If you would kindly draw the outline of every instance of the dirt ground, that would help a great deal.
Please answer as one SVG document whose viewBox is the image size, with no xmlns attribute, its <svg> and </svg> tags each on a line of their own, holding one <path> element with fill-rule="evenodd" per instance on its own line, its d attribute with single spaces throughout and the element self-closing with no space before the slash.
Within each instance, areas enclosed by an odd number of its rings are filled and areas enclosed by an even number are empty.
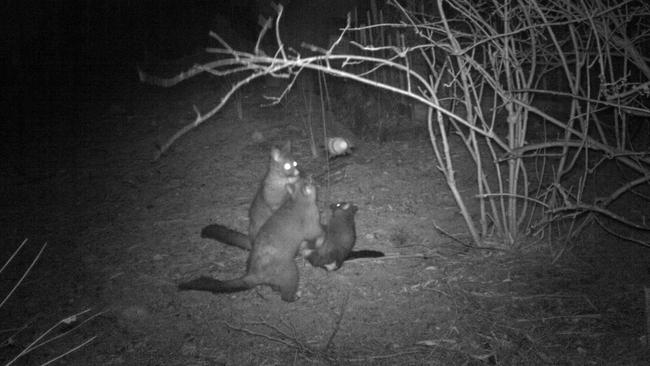
<svg viewBox="0 0 650 366">
<path fill-rule="evenodd" d="M 18 365 L 38 365 L 92 338 L 91 342 L 56 362 L 63 365 L 597 365 L 640 365 L 648 360 L 644 287 L 650 285 L 650 251 L 593 230 L 578 242 L 565 245 L 529 240 L 516 250 L 468 249 L 434 229 L 434 224 L 463 240 L 468 240 L 466 227 L 435 163 L 427 139 L 410 137 L 380 143 L 360 140 L 352 155 L 330 162 L 312 158 L 304 103 L 297 96 L 276 107 L 261 107 L 263 93 L 274 93 L 260 82 L 241 92 L 241 120 L 233 102 L 222 112 L 178 141 L 159 161 L 151 162 L 155 147 L 194 118 L 193 105 L 204 111 L 220 100 L 223 81 L 200 77 L 169 90 L 120 81 L 107 86 L 108 92 L 79 97 L 69 109 L 41 113 L 30 145 L 11 151 L 13 162 L 4 168 L 2 223 L 3 262 L 26 237 L 30 242 L 1 275 L 2 291 L 7 294 L 45 242 L 49 243 L 36 265 L 2 309 L 0 361 L 3 365 L 59 320 L 88 309 L 84 314 L 55 328 L 48 337 L 58 337 L 17 360 Z M 382 250 L 389 257 L 348 262 L 337 272 L 328 273 L 299 259 L 301 299 L 287 304 L 268 288 L 223 295 L 176 291 L 177 282 L 202 274 L 231 279 L 243 273 L 247 253 L 200 237 L 200 228 L 215 221 L 245 231 L 247 210 L 267 164 L 270 147 L 291 139 L 301 170 L 318 175 L 320 207 L 343 200 L 358 204 L 356 249 Z M 455 140 L 458 177 L 464 195 L 470 197 L 474 169 Z"/>
</svg>

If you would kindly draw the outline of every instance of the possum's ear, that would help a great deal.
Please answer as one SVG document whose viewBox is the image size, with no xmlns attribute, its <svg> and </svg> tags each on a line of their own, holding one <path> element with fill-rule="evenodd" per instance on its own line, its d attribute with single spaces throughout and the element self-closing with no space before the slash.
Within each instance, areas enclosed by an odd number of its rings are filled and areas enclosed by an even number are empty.
<svg viewBox="0 0 650 366">
<path fill-rule="evenodd" d="M 275 147 L 274 146 L 271 150 L 271 157 L 274 161 L 279 162 L 280 162 L 282 154 L 280 150 Z"/>
</svg>

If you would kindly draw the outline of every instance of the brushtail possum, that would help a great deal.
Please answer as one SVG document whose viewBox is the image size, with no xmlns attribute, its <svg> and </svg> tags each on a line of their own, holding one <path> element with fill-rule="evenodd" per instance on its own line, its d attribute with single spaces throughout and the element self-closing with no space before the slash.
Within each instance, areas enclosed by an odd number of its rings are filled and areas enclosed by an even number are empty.
<svg viewBox="0 0 650 366">
<path fill-rule="evenodd" d="M 252 244 L 252 248 L 247 261 L 247 270 L 245 275 L 237 279 L 223 281 L 204 276 L 179 284 L 179 290 L 189 290 L 208 291 L 214 293 L 227 293 L 247 290 L 259 285 L 268 285 L 274 290 L 280 292 L 282 300 L 289 302 L 295 301 L 298 287 L 298 271 L 294 258 L 298 252 L 302 242 L 313 240 L 323 235 L 318 208 L 316 204 L 316 187 L 310 183 L 301 179 L 293 183 L 287 184 L 285 188 L 288 197 L 285 201 L 260 228 Z"/>
<path fill-rule="evenodd" d="M 296 161 L 291 154 L 291 145 L 289 141 L 280 149 L 273 147 L 271 151 L 269 165 L 266 173 L 257 191 L 249 210 L 249 233 L 248 237 L 238 232 L 221 225 L 215 224 L 204 227 L 201 232 L 201 237 L 214 239 L 247 250 L 251 250 L 251 245 L 261 227 L 271 216 L 287 199 L 289 195 L 286 189 L 286 184 L 295 183 L 299 178 L 299 172 Z"/>
</svg>

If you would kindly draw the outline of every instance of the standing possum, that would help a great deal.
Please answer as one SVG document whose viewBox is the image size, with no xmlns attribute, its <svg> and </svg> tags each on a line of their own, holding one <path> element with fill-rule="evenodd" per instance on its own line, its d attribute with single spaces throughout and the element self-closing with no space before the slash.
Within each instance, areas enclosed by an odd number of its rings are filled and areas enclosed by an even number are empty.
<svg viewBox="0 0 650 366">
<path fill-rule="evenodd" d="M 316 187 L 301 179 L 296 182 L 287 184 L 288 198 L 276 212 L 262 225 L 253 242 L 251 251 L 248 258 L 246 274 L 238 279 L 223 281 L 204 276 L 179 284 L 179 290 L 189 290 L 208 291 L 214 293 L 227 293 L 243 291 L 261 285 L 268 285 L 274 290 L 280 292 L 282 300 L 289 302 L 295 301 L 299 278 L 297 266 L 294 259 L 303 241 L 311 241 L 323 235 L 318 208 L 316 204 Z"/>
<path fill-rule="evenodd" d="M 289 192 L 286 188 L 288 184 L 295 183 L 300 179 L 299 172 L 296 161 L 291 154 L 291 145 L 288 140 L 280 151 L 276 148 L 271 149 L 271 158 L 268 170 L 254 198 L 249 211 L 249 242 L 253 242 L 262 226 L 266 223 L 276 210 L 278 210 L 289 197 Z"/>
<path fill-rule="evenodd" d="M 355 222 L 354 217 L 358 209 L 353 203 L 342 202 L 330 204 L 331 214 L 329 224 L 323 227 L 324 236 L 320 237 L 314 241 L 310 241 L 301 251 L 301 255 L 307 259 L 313 266 L 324 268 L 329 271 L 336 270 L 341 267 L 344 261 L 359 258 L 372 258 L 383 257 L 384 253 L 372 250 L 351 251 L 355 245 L 356 237 Z"/>
<path fill-rule="evenodd" d="M 271 216 L 290 196 L 286 188 L 289 183 L 294 183 L 300 179 L 296 161 L 291 154 L 291 145 L 288 141 L 281 149 L 271 148 L 271 157 L 267 171 L 258 189 L 249 209 L 249 231 L 247 236 L 219 224 L 212 224 L 202 228 L 201 237 L 214 239 L 247 250 L 251 250 L 251 245 L 261 228 Z"/>
</svg>

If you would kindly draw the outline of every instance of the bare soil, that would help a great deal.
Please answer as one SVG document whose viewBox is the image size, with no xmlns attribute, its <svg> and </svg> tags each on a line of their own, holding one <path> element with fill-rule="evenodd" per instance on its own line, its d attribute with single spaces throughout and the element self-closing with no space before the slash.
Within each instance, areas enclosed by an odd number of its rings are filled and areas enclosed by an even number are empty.
<svg viewBox="0 0 650 366">
<path fill-rule="evenodd" d="M 553 243 L 553 238 L 523 242 L 517 250 L 467 248 L 436 230 L 434 224 L 462 240 L 469 240 L 464 222 L 435 163 L 428 140 L 414 136 L 380 143 L 359 140 L 354 154 L 329 162 L 311 156 L 306 107 L 301 96 L 292 96 L 280 106 L 262 107 L 264 93 L 274 93 L 262 83 L 249 86 L 241 95 L 241 120 L 233 102 L 214 118 L 183 137 L 161 160 L 151 162 L 156 146 L 194 118 L 193 105 L 204 111 L 216 104 L 223 92 L 223 80 L 199 78 L 167 90 L 130 83 L 115 83 L 109 93 L 78 98 L 68 110 L 55 110 L 40 114 L 31 144 L 12 151 L 3 175 L 2 245 L 4 260 L 27 237 L 30 243 L 1 275 L 2 293 L 6 294 L 27 267 L 43 242 L 49 243 L 42 257 L 7 303 L 0 309 L 3 340 L 0 361 L 3 365 L 43 332 L 60 320 L 89 308 L 90 312 L 54 329 L 50 336 L 64 335 L 20 358 L 19 365 L 39 365 L 94 336 L 93 341 L 57 362 L 66 365 L 527 365 L 641 365 L 649 359 L 643 286 L 650 286 L 650 251 L 593 230 L 576 243 Z M 270 147 L 290 139 L 302 170 L 318 176 L 320 205 L 324 210 L 330 202 L 351 201 L 358 205 L 356 249 L 382 250 L 390 257 L 347 262 L 339 271 L 328 273 L 299 259 L 301 299 L 287 304 L 268 288 L 226 295 L 177 291 L 176 283 L 203 273 L 225 279 L 242 275 L 248 253 L 199 237 L 200 228 L 215 221 L 245 231 L 247 210 L 267 164 Z M 473 166 L 458 142 L 452 139 L 457 160 L 457 178 L 466 197 L 472 197 Z M 646 207 L 630 207 L 647 216 Z M 24 326 L 14 337 L 9 330 Z M 317 107 L 311 120 L 319 121 Z"/>
</svg>

